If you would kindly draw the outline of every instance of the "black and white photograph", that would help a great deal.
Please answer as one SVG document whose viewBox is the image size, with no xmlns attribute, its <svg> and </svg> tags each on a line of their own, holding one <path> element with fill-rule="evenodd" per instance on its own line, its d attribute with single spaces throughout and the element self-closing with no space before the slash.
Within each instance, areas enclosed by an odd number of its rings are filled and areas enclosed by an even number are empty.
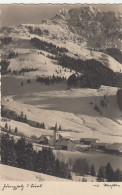
<svg viewBox="0 0 122 195">
<path fill-rule="evenodd" d="M 0 63 L 1 75 L 1 119 L 0 123 L 1 133 L 1 152 L 0 171 L 1 181 L 24 181 L 45 182 L 49 181 L 68 182 L 122 182 L 122 4 L 56 4 L 0 4 L 1 15 L 0 16 L 0 51 L 1 59 Z"/>
</svg>

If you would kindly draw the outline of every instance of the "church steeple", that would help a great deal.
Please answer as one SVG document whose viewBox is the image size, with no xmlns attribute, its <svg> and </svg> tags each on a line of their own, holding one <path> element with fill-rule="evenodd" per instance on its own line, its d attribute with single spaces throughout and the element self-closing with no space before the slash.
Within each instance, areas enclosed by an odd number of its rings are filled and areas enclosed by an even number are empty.
<svg viewBox="0 0 122 195">
<path fill-rule="evenodd" d="M 53 144 L 55 147 L 56 140 L 60 139 L 59 138 L 59 132 L 57 124 L 57 121 L 54 128 L 53 139 Z"/>
</svg>

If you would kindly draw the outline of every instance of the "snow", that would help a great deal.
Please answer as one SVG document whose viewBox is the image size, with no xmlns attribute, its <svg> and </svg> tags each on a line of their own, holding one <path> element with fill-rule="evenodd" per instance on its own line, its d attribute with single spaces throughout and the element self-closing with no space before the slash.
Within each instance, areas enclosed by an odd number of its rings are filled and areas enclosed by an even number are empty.
<svg viewBox="0 0 122 195">
<path fill-rule="evenodd" d="M 91 175 L 78 176 L 74 173 L 72 173 L 72 180 L 76 182 L 82 182 L 84 178 L 87 182 L 96 182 L 97 177 L 89 176 Z"/>
<path fill-rule="evenodd" d="M 18 27 L 13 27 L 15 28 L 15 32 L 14 33 L 10 33 L 10 35 L 13 39 L 13 41 L 8 45 L 7 46 L 6 51 L 13 50 L 14 50 L 19 53 L 18 57 L 14 59 L 11 59 L 10 69 L 13 70 L 20 70 L 23 68 L 38 68 L 39 72 L 31 74 L 29 73 L 32 77 L 38 73 L 40 75 L 44 74 L 47 75 L 51 75 L 55 73 L 55 70 L 58 65 L 60 70 L 62 70 L 62 75 L 66 76 L 68 79 L 68 76 L 72 74 L 69 71 L 67 74 L 63 71 L 62 67 L 57 64 L 56 64 L 50 59 L 43 55 L 38 55 L 38 51 L 31 43 L 30 39 L 34 37 L 36 37 L 41 40 L 45 41 L 49 43 L 52 43 L 57 46 L 67 48 L 69 52 L 68 55 L 77 54 L 80 58 L 85 60 L 94 58 L 95 59 L 102 62 L 103 64 L 111 69 L 115 72 L 119 72 L 122 71 L 122 65 L 111 57 L 101 52 L 94 51 L 90 51 L 87 47 L 85 40 L 81 38 L 78 34 L 73 33 L 68 29 L 67 25 L 63 24 L 63 26 L 58 24 L 53 24 L 55 23 L 48 24 L 44 23 L 44 24 L 35 25 L 29 24 L 22 25 Z M 28 26 L 32 26 L 34 28 L 38 27 L 42 30 L 46 30 L 45 29 L 49 31 L 49 35 L 43 36 L 44 37 L 33 34 L 30 34 L 27 28 Z M 21 58 L 24 58 L 24 61 L 21 60 Z M 92 11 L 90 7 L 91 13 Z M 46 66 L 45 64 L 46 61 Z"/>
<path fill-rule="evenodd" d="M 40 50 L 36 50 L 36 52 L 34 53 L 30 53 L 27 55 L 26 56 L 26 52 L 24 56 L 23 56 L 12 59 L 9 61 L 11 62 L 9 67 L 11 70 L 12 71 L 19 71 L 23 68 L 30 68 L 37 69 L 37 71 L 32 71 L 28 73 L 24 73 L 24 78 L 28 78 L 26 77 L 32 78 L 36 78 L 36 76 L 43 76 L 41 75 L 50 76 L 54 76 L 52 75 L 58 76 L 58 75 L 62 77 L 64 77 L 63 76 L 67 78 L 72 74 L 75 72 L 73 70 L 72 73 L 69 69 L 65 69 L 67 70 L 65 73 L 64 68 L 63 68 L 53 60 L 52 60 L 41 54 L 38 55 L 38 52 L 42 52 Z M 23 77 L 22 76 L 22 75 L 18 77 L 19 78 Z M 61 70 L 61 74 L 60 72 Z"/>
<path fill-rule="evenodd" d="M 16 126 L 18 129 L 18 133 L 21 133 L 27 137 L 37 136 L 36 137 L 38 138 L 42 135 L 52 135 L 53 133 L 53 131 L 39 128 L 35 128 L 30 126 L 27 124 L 12 120 L 8 121 L 7 122 L 8 126 L 10 126 L 13 131 L 13 133 Z M 1 121 L 1 127 L 4 127 L 6 122 Z"/>
<path fill-rule="evenodd" d="M 13 37 L 13 41 L 4 49 L 15 51 L 19 53 L 18 57 L 10 60 L 11 61 L 9 69 L 13 70 L 20 70 L 23 68 L 36 68 L 37 70 L 14 76 L 15 85 L 3 86 L 8 89 L 13 96 L 2 97 L 2 102 L 8 109 L 15 110 L 17 114 L 20 114 L 22 110 L 27 116 L 28 119 L 38 122 L 44 122 L 47 128 L 44 133 L 51 133 L 47 131 L 51 126 L 55 126 L 56 123 L 61 126 L 64 131 L 61 131 L 63 135 L 69 134 L 73 138 L 77 139 L 81 137 L 91 137 L 98 138 L 100 141 L 113 143 L 114 142 L 122 142 L 122 122 L 121 113 L 116 102 L 116 96 L 117 88 L 107 87 L 103 86 L 99 89 L 79 89 L 65 90 L 63 84 L 52 86 L 54 87 L 45 86 L 45 91 L 43 85 L 32 82 L 31 84 L 21 87 L 19 82 L 28 78 L 34 79 L 38 76 L 50 76 L 54 75 L 65 76 L 67 79 L 74 71 L 70 72 L 69 69 L 64 70 L 57 62 L 56 60 L 52 60 L 47 57 L 50 53 L 41 50 L 37 50 L 31 43 L 30 38 L 36 37 L 44 41 L 55 44 L 60 47 L 64 47 L 68 49 L 67 55 L 72 56 L 76 53 L 79 58 L 84 60 L 93 58 L 100 61 L 115 72 L 120 72 L 122 69 L 122 65 L 111 57 L 101 52 L 91 51 L 87 48 L 85 39 L 71 32 L 65 24 L 61 25 L 56 24 L 49 22 L 51 23 L 44 23 L 37 25 L 27 24 L 16 27 L 12 27 L 12 31 L 9 36 Z M 17 126 L 20 131 L 26 134 L 26 136 L 32 136 L 34 134 L 38 136 L 42 135 L 44 130 L 31 127 L 29 125 L 20 123 L 15 121 L 9 121 L 10 125 L 14 127 Z M 38 27 L 42 30 L 49 30 L 49 35 L 43 37 L 32 34 L 31 35 L 26 27 L 31 26 L 34 28 Z M 101 108 L 100 102 L 103 98 L 106 94 L 108 102 L 107 103 L 107 108 Z M 95 104 L 99 107 L 102 114 L 98 113 L 94 108 Z M 94 13 L 93 9 L 89 7 L 89 12 Z M 38 54 L 38 52 L 42 52 L 44 54 Z"/>
<path fill-rule="evenodd" d="M 22 169 L 13 167 L 12 166 L 8 166 L 6 165 L 0 164 L 0 171 L 1 181 L 33 181 L 37 182 L 48 181 L 63 181 L 61 182 L 72 181 L 70 180 L 64 179 L 48 175 L 41 173 L 39 173 L 35 172 Z"/>
<path fill-rule="evenodd" d="M 122 141 L 122 137 L 121 113 L 116 102 L 116 94 L 117 88 L 109 87 L 102 86 L 99 90 L 93 89 L 81 89 L 63 90 L 57 91 L 59 90 L 49 91 L 45 91 L 31 94 L 29 93 L 23 96 L 18 96 L 17 98 L 10 96 L 3 98 L 2 102 L 7 108 L 11 110 L 15 110 L 17 114 L 20 114 L 22 110 L 26 115 L 27 119 L 41 123 L 44 122 L 46 126 L 47 130 L 41 130 L 36 128 L 33 128 L 26 124 L 21 125 L 21 123 L 13 121 L 10 122 L 11 126 L 17 126 L 21 131 L 29 136 L 33 136 L 35 131 L 35 135 L 40 136 L 43 132 L 46 134 L 51 133 L 52 130 L 48 131 L 52 125 L 54 127 L 56 123 L 61 126 L 62 130 L 62 135 L 67 136 L 67 132 L 71 138 L 78 139 L 84 137 L 92 138 L 96 138 L 100 140 L 100 142 L 112 143 L 116 142 L 121 143 Z M 107 108 L 102 108 L 100 104 L 101 100 L 104 99 L 104 95 L 106 95 L 105 103 L 108 99 Z M 102 115 L 96 111 L 94 109 L 95 104 L 98 105 L 102 113 Z M 93 105 L 90 104 L 91 101 Z"/>
</svg>

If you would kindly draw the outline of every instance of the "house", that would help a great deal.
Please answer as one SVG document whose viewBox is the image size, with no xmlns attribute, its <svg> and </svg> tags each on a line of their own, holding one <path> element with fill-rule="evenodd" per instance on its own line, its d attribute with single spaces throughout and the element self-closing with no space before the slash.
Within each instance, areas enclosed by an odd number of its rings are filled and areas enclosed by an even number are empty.
<svg viewBox="0 0 122 195">
<path fill-rule="evenodd" d="M 49 145 L 53 145 L 53 137 L 49 135 L 42 135 L 38 140 L 37 142 L 38 144 Z"/>
<path fill-rule="evenodd" d="M 90 145 L 86 145 L 77 144 L 76 143 L 74 147 L 76 151 L 78 151 L 83 152 L 88 150 L 92 148 L 91 147 Z"/>
<path fill-rule="evenodd" d="M 79 142 L 81 144 L 86 145 L 90 145 L 96 143 L 96 141 L 99 139 L 91 138 L 81 138 Z"/>
<path fill-rule="evenodd" d="M 122 155 L 122 143 L 115 143 L 111 144 L 108 144 L 105 149 L 105 152 L 112 154 L 118 155 Z"/>
<path fill-rule="evenodd" d="M 73 151 L 74 149 L 74 144 L 72 140 L 71 141 L 69 137 L 66 137 L 59 135 L 59 139 L 57 140 L 56 140 L 55 144 L 55 148 L 59 150 L 64 150 Z"/>
<path fill-rule="evenodd" d="M 91 145 L 91 149 L 94 149 L 105 150 L 105 149 L 107 145 L 107 143 L 92 143 Z"/>
</svg>

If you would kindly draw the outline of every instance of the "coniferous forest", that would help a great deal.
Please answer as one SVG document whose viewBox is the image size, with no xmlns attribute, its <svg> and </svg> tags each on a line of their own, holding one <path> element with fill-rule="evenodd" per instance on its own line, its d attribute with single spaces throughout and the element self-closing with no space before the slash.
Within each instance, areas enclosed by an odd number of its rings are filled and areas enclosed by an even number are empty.
<svg viewBox="0 0 122 195">
<path fill-rule="evenodd" d="M 1 138 L 1 157 L 2 155 L 1 161 L 3 164 L 16 167 L 33 171 L 46 174 L 55 176 L 68 179 L 71 179 L 71 176 L 67 164 L 56 159 L 51 149 L 46 147 L 44 147 L 43 146 L 42 151 L 36 152 L 33 148 L 32 144 L 27 142 L 25 139 L 26 138 L 20 138 L 16 143 L 14 139 L 14 138 L 9 136 L 9 134 L 3 134 Z"/>
</svg>

